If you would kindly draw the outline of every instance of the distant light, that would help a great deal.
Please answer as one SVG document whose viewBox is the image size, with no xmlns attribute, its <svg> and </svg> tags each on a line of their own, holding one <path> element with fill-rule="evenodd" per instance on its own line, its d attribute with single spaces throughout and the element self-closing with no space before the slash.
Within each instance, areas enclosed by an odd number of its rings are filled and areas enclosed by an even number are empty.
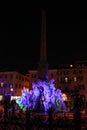
<svg viewBox="0 0 87 130">
<path fill-rule="evenodd" d="M 62 95 L 63 96 L 63 100 L 66 101 L 68 100 L 67 96 L 64 92 Z"/>
<path fill-rule="evenodd" d="M 73 67 L 72 63 L 70 66 L 71 67 Z"/>
<path fill-rule="evenodd" d="M 29 88 L 26 88 L 26 91 L 29 92 Z"/>
<path fill-rule="evenodd" d="M 65 81 L 67 84 L 68 80 L 68 77 L 65 77 Z"/>
<path fill-rule="evenodd" d="M 3 82 L 2 82 L 0 83 L 1 85 L 2 88 L 4 84 Z"/>
<path fill-rule="evenodd" d="M 1 94 L 0 96 L 0 101 L 4 100 L 3 99 L 3 96 Z"/>
<path fill-rule="evenodd" d="M 13 91 L 13 88 L 11 88 L 10 91 Z"/>
<path fill-rule="evenodd" d="M 11 96 L 11 101 L 14 100 L 16 100 L 20 98 L 20 96 Z"/>
<path fill-rule="evenodd" d="M 75 83 L 77 81 L 77 77 L 75 75 L 74 79 Z"/>
<path fill-rule="evenodd" d="M 43 95 L 42 97 L 42 101 L 46 100 L 45 99 Z"/>
<path fill-rule="evenodd" d="M 10 91 L 13 91 L 14 90 L 12 84 L 10 86 Z"/>
</svg>

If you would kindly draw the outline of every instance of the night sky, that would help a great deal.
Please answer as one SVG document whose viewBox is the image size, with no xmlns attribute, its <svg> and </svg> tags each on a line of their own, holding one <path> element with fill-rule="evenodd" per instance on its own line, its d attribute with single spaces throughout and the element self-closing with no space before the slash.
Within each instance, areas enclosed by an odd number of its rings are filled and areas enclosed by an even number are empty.
<svg viewBox="0 0 87 130">
<path fill-rule="evenodd" d="M 6 70 L 13 69 L 11 70 L 25 71 L 33 68 L 37 68 L 40 56 L 40 48 L 41 20 L 41 12 L 43 8 L 43 6 L 34 6 L 34 5 L 30 8 L 18 7 L 19 10 L 14 10 L 14 7 L 10 12 L 8 17 L 8 13 L 5 12 L 5 16 L 3 16 L 3 19 L 1 24 L 0 25 L 0 69 L 1 71 Z M 47 55 L 49 67 L 57 68 L 58 65 L 64 63 L 70 63 L 77 60 L 87 60 L 87 46 L 86 48 L 87 40 L 87 22 L 84 18 L 78 16 L 78 11 L 73 11 L 71 7 L 65 8 L 63 4 L 60 9 L 60 5 L 57 6 L 59 7 L 52 6 L 52 3 L 51 6 L 46 5 L 45 7 L 47 19 L 47 24 L 46 28 L 47 32 Z"/>
</svg>

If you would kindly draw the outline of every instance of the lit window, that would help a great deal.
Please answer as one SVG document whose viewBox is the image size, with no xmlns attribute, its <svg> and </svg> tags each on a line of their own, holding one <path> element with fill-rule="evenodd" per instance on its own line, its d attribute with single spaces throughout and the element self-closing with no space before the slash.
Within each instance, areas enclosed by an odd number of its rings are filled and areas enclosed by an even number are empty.
<svg viewBox="0 0 87 130">
<path fill-rule="evenodd" d="M 67 84 L 68 80 L 68 77 L 65 77 L 65 81 Z"/>
<path fill-rule="evenodd" d="M 74 77 L 74 81 L 76 82 L 77 81 L 77 77 Z"/>
<path fill-rule="evenodd" d="M 3 82 L 2 82 L 0 83 L 1 85 L 2 88 L 4 84 Z"/>
<path fill-rule="evenodd" d="M 3 99 L 3 96 L 1 94 L 0 96 L 0 101 L 4 100 Z"/>
</svg>

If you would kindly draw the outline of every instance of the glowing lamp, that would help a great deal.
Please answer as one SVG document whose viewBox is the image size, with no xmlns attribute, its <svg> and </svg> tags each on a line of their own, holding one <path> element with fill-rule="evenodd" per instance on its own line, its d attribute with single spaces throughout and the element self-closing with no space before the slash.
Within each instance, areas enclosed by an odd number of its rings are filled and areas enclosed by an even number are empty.
<svg viewBox="0 0 87 130">
<path fill-rule="evenodd" d="M 64 93 L 61 95 L 63 96 L 63 100 L 65 101 L 69 100 L 67 98 L 67 95 Z"/>
<path fill-rule="evenodd" d="M 1 85 L 2 88 L 4 84 L 3 82 L 2 82 L 0 83 Z"/>
<path fill-rule="evenodd" d="M 29 92 L 29 90 L 30 89 L 26 88 L 26 91 Z"/>
<path fill-rule="evenodd" d="M 13 91 L 13 88 L 11 88 L 10 91 Z"/>
<path fill-rule="evenodd" d="M 70 63 L 70 67 L 73 67 L 72 63 L 71 65 Z"/>
<path fill-rule="evenodd" d="M 42 97 L 42 101 L 46 100 L 45 99 L 43 95 Z"/>
</svg>

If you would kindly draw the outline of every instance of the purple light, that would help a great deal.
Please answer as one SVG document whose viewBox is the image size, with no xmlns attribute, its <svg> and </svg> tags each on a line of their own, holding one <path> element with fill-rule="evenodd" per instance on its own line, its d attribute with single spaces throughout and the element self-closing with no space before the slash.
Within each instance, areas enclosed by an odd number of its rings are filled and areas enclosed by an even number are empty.
<svg viewBox="0 0 87 130">
<path fill-rule="evenodd" d="M 42 109 L 46 112 L 49 108 L 50 107 L 51 107 L 55 110 L 53 111 L 58 111 L 65 110 L 65 106 L 61 91 L 60 89 L 56 89 L 54 85 L 54 80 L 47 81 L 43 81 L 39 80 L 37 82 L 33 82 L 32 85 L 32 91 L 31 89 L 28 93 L 27 90 L 25 88 L 22 90 L 22 94 L 21 98 L 16 100 L 16 101 L 18 105 L 20 104 L 24 107 L 22 108 L 26 107 L 25 108 L 27 107 L 32 110 L 41 111 L 42 111 Z"/>
<path fill-rule="evenodd" d="M 13 88 L 11 88 L 10 91 L 13 91 Z"/>
</svg>

